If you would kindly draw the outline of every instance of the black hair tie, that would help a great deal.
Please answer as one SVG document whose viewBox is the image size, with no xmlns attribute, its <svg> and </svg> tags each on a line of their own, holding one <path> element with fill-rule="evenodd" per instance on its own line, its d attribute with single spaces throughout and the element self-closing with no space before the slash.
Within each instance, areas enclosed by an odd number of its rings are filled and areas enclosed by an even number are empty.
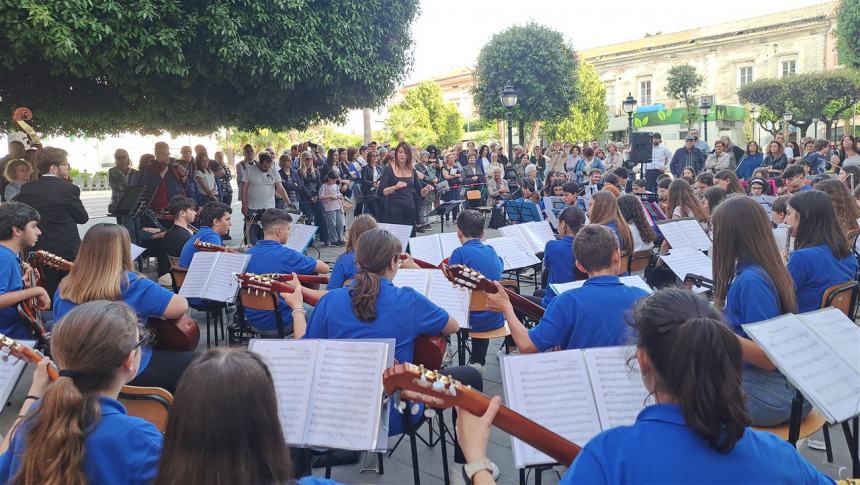
<svg viewBox="0 0 860 485">
<path fill-rule="evenodd" d="M 65 369 L 67 370 L 60 370 L 58 374 L 59 374 L 60 377 L 67 377 L 72 379 L 76 379 L 82 377 L 82 373 L 75 371 Z"/>
</svg>

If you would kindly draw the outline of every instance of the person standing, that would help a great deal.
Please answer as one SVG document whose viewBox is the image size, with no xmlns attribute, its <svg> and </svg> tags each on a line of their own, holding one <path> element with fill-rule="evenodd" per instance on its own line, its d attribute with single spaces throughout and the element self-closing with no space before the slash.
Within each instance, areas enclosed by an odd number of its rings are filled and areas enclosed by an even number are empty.
<svg viewBox="0 0 860 485">
<path fill-rule="evenodd" d="M 662 135 L 659 133 L 655 133 L 652 138 L 652 150 L 651 161 L 645 165 L 645 171 L 646 187 L 648 191 L 656 192 L 657 184 L 657 178 L 668 168 L 672 155 L 669 149 L 662 144 Z"/>
<path fill-rule="evenodd" d="M 264 152 L 260 154 L 258 163 L 248 168 L 245 172 L 240 191 L 240 199 L 242 203 L 241 210 L 247 225 L 253 224 L 263 213 L 267 209 L 276 207 L 275 198 L 276 194 L 287 203 L 291 202 L 272 163 L 272 158 L 270 154 Z M 261 231 L 248 230 L 248 244 L 254 245 L 261 235 Z"/>
<path fill-rule="evenodd" d="M 231 185 L 232 175 L 230 170 L 224 160 L 224 153 L 218 150 L 214 155 L 214 159 L 210 163 L 210 168 L 214 173 L 216 177 L 216 183 L 221 202 L 228 205 L 232 204 L 233 190 Z"/>
<path fill-rule="evenodd" d="M 694 147 L 700 150 L 702 154 L 707 154 L 710 150 L 707 142 L 699 139 L 699 129 L 694 128 L 689 131 L 688 136 L 692 136 L 695 142 Z"/>
<path fill-rule="evenodd" d="M 423 186 L 417 175 L 412 158 L 412 150 L 410 145 L 404 141 L 396 145 L 393 162 L 384 167 L 380 180 L 378 188 L 384 198 L 385 209 L 381 222 L 413 226 L 413 235 L 421 198 L 427 195 L 434 188 L 429 184 Z"/>
<path fill-rule="evenodd" d="M 123 149 L 117 149 L 114 154 L 115 164 L 108 172 L 108 183 L 111 190 L 111 199 L 108 211 L 112 214 L 114 208 L 121 198 L 123 193 L 129 188 L 129 181 L 135 171 L 131 166 L 129 155 L 127 151 Z"/>
<path fill-rule="evenodd" d="M 319 190 L 319 198 L 322 202 L 322 205 L 325 212 L 325 221 L 328 237 L 324 245 L 339 247 L 344 246 L 343 236 L 344 222 L 343 204 L 342 200 L 344 197 L 337 187 L 338 175 L 334 170 L 330 170 L 326 175 L 325 179 Z"/>
<path fill-rule="evenodd" d="M 533 150 L 533 155 L 530 159 L 531 164 L 535 165 L 537 172 L 537 179 L 542 182 L 544 179 L 545 173 L 547 166 L 547 160 L 543 153 L 543 149 L 540 145 L 536 145 Z"/>
<path fill-rule="evenodd" d="M 22 159 L 16 159 L 7 162 L 3 175 L 8 182 L 3 192 L 4 200 L 11 201 L 20 191 L 22 186 L 30 181 L 31 175 L 31 165 L 26 161 Z"/>
<path fill-rule="evenodd" d="M 705 162 L 704 152 L 700 151 L 696 146 L 696 139 L 694 135 L 690 134 L 685 139 L 685 146 L 675 151 L 670 163 L 670 170 L 673 176 L 677 178 L 681 178 L 684 167 L 691 167 L 696 175 L 703 169 Z"/>
</svg>

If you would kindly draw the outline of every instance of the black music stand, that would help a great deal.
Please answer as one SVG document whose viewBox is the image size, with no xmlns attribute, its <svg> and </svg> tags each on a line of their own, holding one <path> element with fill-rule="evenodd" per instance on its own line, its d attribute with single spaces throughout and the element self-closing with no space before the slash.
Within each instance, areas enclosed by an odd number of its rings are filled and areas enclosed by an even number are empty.
<svg viewBox="0 0 860 485">
<path fill-rule="evenodd" d="M 444 225 L 445 219 L 454 209 L 459 207 L 465 200 L 456 200 L 442 203 L 432 212 L 440 217 L 440 233 L 444 233 Z"/>
<path fill-rule="evenodd" d="M 132 186 L 127 188 L 116 205 L 112 209 L 110 216 L 118 217 L 124 215 L 130 215 L 134 210 L 136 204 L 144 191 L 145 187 L 141 186 Z"/>
<path fill-rule="evenodd" d="M 509 200 L 504 203 L 505 211 L 509 221 L 515 224 L 520 223 L 536 221 L 541 221 L 540 210 L 539 206 L 533 202 L 521 200 Z"/>
</svg>

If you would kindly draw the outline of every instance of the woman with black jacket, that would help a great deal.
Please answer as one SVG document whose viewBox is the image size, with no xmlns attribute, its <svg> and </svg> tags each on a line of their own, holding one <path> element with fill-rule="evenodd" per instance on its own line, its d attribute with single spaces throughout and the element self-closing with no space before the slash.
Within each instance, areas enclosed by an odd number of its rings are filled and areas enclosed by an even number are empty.
<svg viewBox="0 0 860 485">
<path fill-rule="evenodd" d="M 365 210 L 377 220 L 380 220 L 380 211 L 378 194 L 379 180 L 383 171 L 383 167 L 379 162 L 379 156 L 376 150 L 368 151 L 367 158 L 367 164 L 362 170 L 362 191 L 364 195 Z"/>
<path fill-rule="evenodd" d="M 320 241 L 327 241 L 327 232 L 321 203 L 318 199 L 318 195 L 320 186 L 320 176 L 315 166 L 313 156 L 308 152 L 303 152 L 300 157 L 300 162 L 298 172 L 298 179 L 299 185 L 298 191 L 300 209 L 309 222 L 318 226 L 318 236 Z"/>
</svg>

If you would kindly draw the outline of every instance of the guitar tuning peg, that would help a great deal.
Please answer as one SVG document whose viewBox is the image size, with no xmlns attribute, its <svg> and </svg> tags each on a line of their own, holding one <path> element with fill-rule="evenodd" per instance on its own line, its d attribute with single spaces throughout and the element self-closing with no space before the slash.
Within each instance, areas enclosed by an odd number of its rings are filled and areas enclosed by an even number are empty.
<svg viewBox="0 0 860 485">
<path fill-rule="evenodd" d="M 433 419 L 436 415 L 436 413 L 435 409 L 428 407 L 426 407 L 424 411 L 424 416 L 429 419 Z"/>
<path fill-rule="evenodd" d="M 456 391 L 456 386 L 454 385 L 449 385 L 448 388 L 449 394 L 452 396 L 456 396 L 457 392 Z"/>
<path fill-rule="evenodd" d="M 443 381 L 441 380 L 437 380 L 433 382 L 432 387 L 435 390 L 440 391 L 444 389 L 445 385 Z"/>
<path fill-rule="evenodd" d="M 426 384 L 428 381 L 426 375 L 423 373 L 422 372 L 419 379 L 421 382 Z"/>
<path fill-rule="evenodd" d="M 417 403 L 413 403 L 410 410 L 410 415 L 414 416 L 418 415 L 421 409 L 420 410 L 420 405 Z"/>
</svg>

